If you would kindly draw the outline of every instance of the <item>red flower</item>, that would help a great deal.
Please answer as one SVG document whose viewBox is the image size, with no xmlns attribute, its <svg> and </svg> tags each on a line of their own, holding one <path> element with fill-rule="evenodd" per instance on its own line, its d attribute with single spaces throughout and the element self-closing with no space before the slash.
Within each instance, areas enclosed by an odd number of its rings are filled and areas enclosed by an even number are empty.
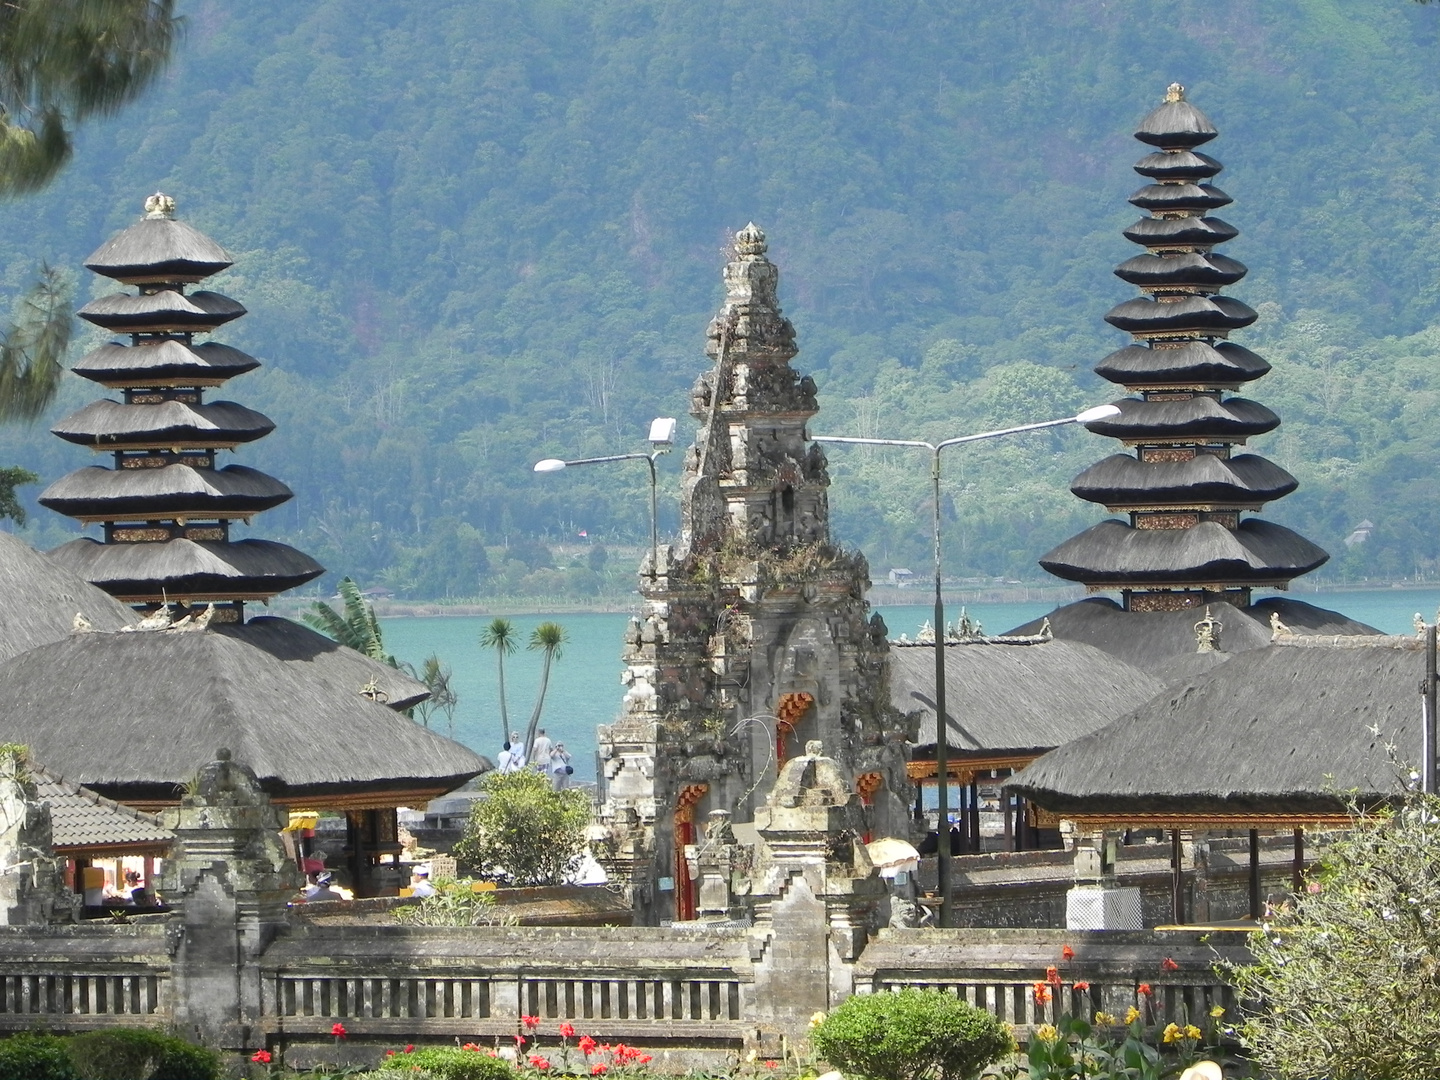
<svg viewBox="0 0 1440 1080">
<path fill-rule="evenodd" d="M 343 1024 L 338 1022 L 332 1026 L 331 1035 L 338 1039 L 347 1037 L 347 1031 Z"/>
<path fill-rule="evenodd" d="M 1046 970 L 1046 982 L 1054 986 L 1060 986 L 1062 981 L 1056 966 L 1049 966 Z"/>
<path fill-rule="evenodd" d="M 1050 1002 L 1052 998 L 1052 993 L 1050 987 L 1044 982 L 1036 982 L 1033 987 L 1033 996 L 1036 1003 L 1042 1005 Z"/>
<path fill-rule="evenodd" d="M 638 1063 L 643 1065 L 652 1062 L 652 1056 L 648 1054 L 642 1054 L 637 1059 Z"/>
<path fill-rule="evenodd" d="M 1078 981 L 1073 984 L 1074 991 L 1088 991 L 1090 988 L 1088 981 Z"/>
<path fill-rule="evenodd" d="M 1075 954 L 1074 949 L 1069 945 L 1067 944 L 1062 947 L 1062 959 L 1069 961 L 1074 958 Z"/>
<path fill-rule="evenodd" d="M 518 1035 L 513 1036 L 517 1047 L 523 1047 L 526 1043 L 527 1040 L 522 1036 L 517 1034 Z"/>
<path fill-rule="evenodd" d="M 778 1068 L 778 1062 L 773 1060 L 768 1060 L 764 1062 L 765 1067 L 769 1069 L 774 1069 Z"/>
<path fill-rule="evenodd" d="M 1137 989 L 1138 994 L 1147 998 L 1153 996 L 1153 990 L 1150 984 L 1146 983 L 1140 983 Z"/>
<path fill-rule="evenodd" d="M 584 1055 L 588 1056 L 596 1050 L 597 1044 L 595 1040 L 589 1035 L 585 1035 L 580 1038 L 577 1043 L 577 1047 Z"/>
<path fill-rule="evenodd" d="M 1180 965 L 1170 957 L 1165 957 L 1162 961 L 1160 966 L 1162 971 L 1167 972 L 1172 972 L 1180 970 Z"/>
<path fill-rule="evenodd" d="M 590 1074 L 593 1076 L 603 1075 L 608 1070 L 608 1066 L 602 1063 L 596 1063 L 591 1067 Z"/>
<path fill-rule="evenodd" d="M 527 1016 L 522 1014 L 521 1019 L 522 1023 L 527 1029 L 534 1030 L 540 1025 L 540 1016 Z"/>
<path fill-rule="evenodd" d="M 465 1043 L 462 1048 L 463 1050 L 479 1052 L 481 1048 L 478 1044 L 472 1043 Z"/>
<path fill-rule="evenodd" d="M 413 1053 L 415 1048 L 413 1044 L 408 1044 L 403 1051 L 407 1054 Z"/>
<path fill-rule="evenodd" d="M 562 1022 L 559 1027 L 559 1033 L 562 1038 L 572 1038 L 575 1034 L 574 1026 L 567 1022 Z"/>
<path fill-rule="evenodd" d="M 396 1051 L 392 1049 L 391 1050 L 387 1050 L 385 1055 L 387 1058 L 395 1056 Z"/>
<path fill-rule="evenodd" d="M 272 1060 L 272 1055 L 268 1050 L 260 1049 L 251 1057 L 252 1062 L 263 1064 L 270 1064 Z"/>
</svg>

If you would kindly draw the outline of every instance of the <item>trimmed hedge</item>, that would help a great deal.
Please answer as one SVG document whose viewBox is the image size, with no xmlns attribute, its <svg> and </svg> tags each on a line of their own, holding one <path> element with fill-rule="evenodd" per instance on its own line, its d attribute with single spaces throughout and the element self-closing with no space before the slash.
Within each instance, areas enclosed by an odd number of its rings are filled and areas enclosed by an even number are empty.
<svg viewBox="0 0 1440 1080">
<path fill-rule="evenodd" d="M 66 1050 L 80 1080 L 221 1080 L 221 1063 L 219 1055 L 215 1052 L 154 1030 L 135 1028 L 118 1028 L 78 1034 L 64 1041 Z"/>
<path fill-rule="evenodd" d="M 67 1039 L 47 1034 L 18 1033 L 0 1040 L 0 1080 L 81 1080 L 66 1051 Z"/>
<path fill-rule="evenodd" d="M 1009 1028 L 992 1015 L 941 991 L 907 988 L 899 991 L 857 995 L 846 1000 L 817 1026 L 810 1039 L 820 1056 L 847 1076 L 869 1080 L 967 1080 L 1014 1050 L 1014 1040 Z"/>
<path fill-rule="evenodd" d="M 437 1080 L 517 1080 L 517 1073 L 509 1063 L 484 1052 L 450 1047 L 420 1048 L 410 1053 L 400 1053 L 385 1059 L 381 1066 L 381 1072 L 409 1073 L 418 1067 Z"/>
</svg>

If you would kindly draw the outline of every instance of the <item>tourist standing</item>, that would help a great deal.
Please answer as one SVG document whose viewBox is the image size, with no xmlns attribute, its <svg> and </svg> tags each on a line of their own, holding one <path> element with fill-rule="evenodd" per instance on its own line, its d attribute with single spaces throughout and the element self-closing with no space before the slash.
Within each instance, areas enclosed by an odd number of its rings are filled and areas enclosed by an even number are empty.
<svg viewBox="0 0 1440 1080">
<path fill-rule="evenodd" d="M 549 763 L 549 770 L 552 786 L 555 791 L 560 791 L 568 788 L 573 770 L 571 763 L 571 755 L 565 748 L 563 743 L 556 743 L 551 752 Z"/>
<path fill-rule="evenodd" d="M 550 761 L 554 745 L 548 736 L 545 728 L 540 728 L 531 747 L 530 760 L 540 772 L 548 772 Z"/>
</svg>

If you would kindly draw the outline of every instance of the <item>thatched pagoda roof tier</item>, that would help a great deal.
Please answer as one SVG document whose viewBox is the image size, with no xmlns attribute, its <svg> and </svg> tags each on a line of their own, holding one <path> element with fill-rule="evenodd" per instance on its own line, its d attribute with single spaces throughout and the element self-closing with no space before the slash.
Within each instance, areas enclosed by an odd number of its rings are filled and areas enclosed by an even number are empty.
<svg viewBox="0 0 1440 1080">
<path fill-rule="evenodd" d="M 1376 638 L 1329 646 L 1299 637 L 1296 648 L 1282 643 L 1246 653 L 1161 695 L 1106 726 L 1040 758 L 1007 784 L 1048 810 L 1079 819 L 1106 817 L 1139 825 L 1161 817 L 1244 821 L 1247 816 L 1312 814 L 1322 818 L 1345 812 L 1346 792 L 1354 791 L 1362 802 L 1390 798 L 1398 792 L 1397 772 L 1386 747 L 1396 746 L 1401 761 L 1417 761 L 1421 750 L 1420 710 L 1415 689 L 1425 674 L 1422 644 L 1412 639 Z"/>
<path fill-rule="evenodd" d="M 145 339 L 133 347 L 111 342 L 91 351 L 71 368 L 77 375 L 112 388 L 165 385 L 194 386 L 218 386 L 231 378 L 258 368 L 260 361 L 237 349 L 211 341 L 197 346 L 175 338 Z"/>
<path fill-rule="evenodd" d="M 481 758 L 463 746 L 431 732 L 372 697 L 375 683 L 404 676 L 301 626 L 275 618 L 193 632 L 173 631 L 75 635 L 0 664 L 0 683 L 6 690 L 7 730 L 48 767 L 109 797 L 132 803 L 175 803 L 180 788 L 224 746 L 255 771 L 266 791 L 276 800 L 313 806 L 389 806 L 431 798 L 453 789 L 486 767 Z M 156 723 L 156 717 L 183 718 L 183 723 Z"/>
<path fill-rule="evenodd" d="M 88 257 L 84 265 L 97 274 L 128 284 L 185 283 L 197 282 L 233 265 L 233 258 L 225 249 L 195 228 L 171 217 L 158 214 L 146 218 L 120 231 Z M 168 211 L 173 214 L 173 200 Z"/>
<path fill-rule="evenodd" d="M 1260 378 L 1271 370 L 1269 363 L 1253 352 L 1232 342 L 1211 343 L 1195 340 L 1162 347 L 1150 347 L 1135 344 L 1129 345 L 1105 357 L 1094 369 L 1097 374 L 1109 381 L 1130 387 L 1158 386 L 1167 387 L 1180 386 L 1197 387 L 1234 385 Z"/>
<path fill-rule="evenodd" d="M 1098 728 L 1158 693 L 1163 686 L 1156 678 L 1103 651 L 1079 642 L 1054 640 L 1024 644 L 979 639 L 946 644 L 946 686 L 949 744 L 952 753 L 1033 752 L 1062 744 Z M 892 642 L 890 656 L 890 702 L 901 714 L 920 714 L 916 747 L 921 755 L 936 742 L 934 645 L 905 645 Z"/>
<path fill-rule="evenodd" d="M 1139 588 L 1162 586 L 1208 587 L 1282 585 L 1328 561 L 1328 554 L 1299 534 L 1269 522 L 1251 517 L 1232 529 L 1213 521 L 1202 521 L 1184 529 L 1137 529 L 1116 519 L 1105 520 L 1057 546 L 1039 560 L 1042 567 L 1060 578 L 1102 587 Z"/>
<path fill-rule="evenodd" d="M 1170 218 L 1143 218 L 1124 230 L 1123 235 L 1133 242 L 1157 251 L 1198 249 L 1203 250 L 1239 236 L 1239 230 L 1218 218 L 1189 216 Z"/>
<path fill-rule="evenodd" d="M 1299 483 L 1290 473 L 1259 455 L 1242 454 L 1227 459 L 1203 452 L 1188 460 L 1169 462 L 1144 462 L 1129 454 L 1114 454 L 1082 472 L 1072 481 L 1071 490 L 1078 497 L 1116 509 L 1142 508 L 1155 505 L 1208 508 L 1214 506 L 1254 508 L 1292 492 Z"/>
<path fill-rule="evenodd" d="M 1210 178 L 1223 171 L 1223 165 L 1217 160 L 1202 153 L 1187 151 L 1159 152 L 1148 154 L 1135 164 L 1134 171 L 1153 180 L 1198 181 Z"/>
<path fill-rule="evenodd" d="M 240 303 L 217 293 L 201 291 L 186 295 L 172 289 L 148 293 L 134 294 L 112 294 L 89 302 L 76 312 L 79 317 L 111 331 L 134 333 L 207 332 L 244 315 L 247 311 Z"/>
<path fill-rule="evenodd" d="M 12 534 L 0 530 L 0 595 L 4 595 L 4 603 L 0 605 L 0 661 L 66 637 L 72 632 L 76 618 L 100 631 L 115 631 L 133 622 L 134 613 L 112 597 Z"/>
<path fill-rule="evenodd" d="M 1139 189 L 1129 197 L 1128 201 L 1139 208 L 1160 212 L 1171 212 L 1180 210 L 1203 212 L 1230 204 L 1234 201 L 1228 194 L 1208 184 L 1166 182 L 1162 184 L 1150 184 Z"/>
<path fill-rule="evenodd" d="M 1089 644 L 1170 682 L 1179 674 L 1194 675 L 1243 652 L 1270 646 L 1272 639 L 1271 616 L 1278 616 L 1283 624 L 1299 635 L 1330 636 L 1378 635 L 1379 631 L 1342 614 L 1283 596 L 1269 596 L 1243 608 L 1219 600 L 1177 611 L 1127 611 L 1109 598 L 1095 597 L 1061 606 L 1043 617 L 1009 631 L 1009 635 L 1033 635 L 1047 619 L 1056 638 Z M 1218 652 L 1197 652 L 1196 623 L 1208 608 L 1221 623 Z"/>
<path fill-rule="evenodd" d="M 123 403 L 102 399 L 85 406 L 61 420 L 51 429 L 53 434 L 72 443 L 106 450 L 184 448 L 229 448 L 259 439 L 274 430 L 274 422 L 262 414 L 237 403 L 226 401 L 197 404 L 173 400 L 143 404 Z"/>
<path fill-rule="evenodd" d="M 1242 279 L 1248 271 L 1244 264 L 1218 253 L 1184 252 L 1167 255 L 1143 254 L 1129 259 L 1114 270 L 1116 276 L 1139 287 L 1159 290 L 1165 288 L 1192 287 L 1200 289 L 1215 289 L 1232 284 Z"/>
<path fill-rule="evenodd" d="M 285 484 L 253 468 L 232 464 L 221 469 L 195 468 L 185 464 L 171 464 L 161 468 L 111 469 L 95 466 L 78 469 L 48 486 L 38 499 L 40 504 L 59 513 L 85 521 L 153 520 L 158 516 L 209 519 L 245 517 L 281 504 L 294 496 Z"/>
<path fill-rule="evenodd" d="M 1179 297 L 1161 300 L 1144 297 L 1135 298 L 1116 305 L 1105 316 L 1105 321 L 1118 328 L 1139 337 L 1163 335 L 1223 335 L 1252 323 L 1259 317 L 1255 311 L 1243 303 L 1227 297 L 1186 293 Z"/>
<path fill-rule="evenodd" d="M 266 540 L 204 541 L 176 538 L 166 541 L 104 544 L 89 538 L 80 538 L 55 549 L 49 555 L 63 566 L 120 599 L 136 604 L 183 600 L 193 602 L 265 599 L 311 580 L 324 572 L 324 568 L 305 554 L 285 544 Z"/>
<path fill-rule="evenodd" d="M 1237 441 L 1268 432 L 1280 424 L 1279 416 L 1266 407 L 1248 399 L 1235 397 L 1219 400 L 1217 395 L 1198 394 L 1175 400 L 1146 400 L 1131 398 L 1115 402 L 1121 411 L 1118 415 L 1086 424 L 1091 432 L 1131 442 Z"/>
<path fill-rule="evenodd" d="M 1136 140 L 1166 150 L 1191 150 L 1217 137 L 1218 131 L 1201 110 L 1183 98 L 1184 90 L 1177 83 L 1168 88 L 1165 102 L 1150 112 L 1141 122 L 1135 133 Z"/>
</svg>

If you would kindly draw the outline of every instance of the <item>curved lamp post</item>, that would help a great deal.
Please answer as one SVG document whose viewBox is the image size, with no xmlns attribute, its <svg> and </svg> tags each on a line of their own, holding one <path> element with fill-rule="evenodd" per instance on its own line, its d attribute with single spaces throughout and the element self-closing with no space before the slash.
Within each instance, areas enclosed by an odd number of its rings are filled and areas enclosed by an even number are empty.
<svg viewBox="0 0 1440 1080">
<path fill-rule="evenodd" d="M 948 832 L 948 733 L 945 674 L 945 628 L 941 581 L 941 533 L 940 529 L 941 451 L 952 446 L 1078 423 L 1085 424 L 1118 415 L 1121 409 L 1111 403 L 1087 409 L 1074 416 L 958 437 L 934 443 L 924 441 L 835 436 L 812 436 L 813 442 L 922 448 L 932 452 L 931 475 L 933 489 L 934 635 L 936 731 L 937 845 L 937 884 L 941 899 L 939 925 L 946 928 L 953 923 L 953 901 L 951 891 L 951 856 Z"/>
<path fill-rule="evenodd" d="M 533 468 L 536 473 L 548 473 L 562 470 L 568 467 L 631 460 L 644 460 L 649 468 L 651 554 L 651 579 L 656 577 L 658 569 L 657 483 L 656 458 L 671 451 L 677 421 L 673 418 L 657 418 L 652 421 L 648 441 L 653 445 L 650 453 L 638 452 L 572 460 L 544 459 L 536 463 Z"/>
</svg>

